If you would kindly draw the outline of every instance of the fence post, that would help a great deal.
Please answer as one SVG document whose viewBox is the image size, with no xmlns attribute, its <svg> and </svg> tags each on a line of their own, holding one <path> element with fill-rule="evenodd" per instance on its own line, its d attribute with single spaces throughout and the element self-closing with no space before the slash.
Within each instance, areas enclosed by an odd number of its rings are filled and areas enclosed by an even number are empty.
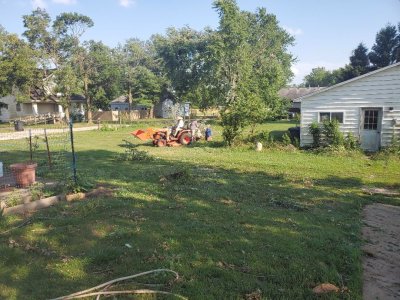
<svg viewBox="0 0 400 300">
<path fill-rule="evenodd" d="M 49 168 L 51 168 L 52 167 L 51 154 L 49 146 L 49 144 L 46 128 L 44 130 L 45 140 L 47 152 L 48 158 Z"/>
<path fill-rule="evenodd" d="M 70 131 L 71 149 L 72 153 L 73 173 L 73 177 L 75 185 L 77 185 L 76 163 L 76 159 L 74 145 L 73 127 L 73 123 L 72 118 L 71 116 L 69 124 Z"/>
<path fill-rule="evenodd" d="M 30 156 L 30 160 L 32 163 L 33 159 L 33 155 L 32 142 L 32 133 L 30 128 L 29 130 L 29 142 Z"/>
</svg>

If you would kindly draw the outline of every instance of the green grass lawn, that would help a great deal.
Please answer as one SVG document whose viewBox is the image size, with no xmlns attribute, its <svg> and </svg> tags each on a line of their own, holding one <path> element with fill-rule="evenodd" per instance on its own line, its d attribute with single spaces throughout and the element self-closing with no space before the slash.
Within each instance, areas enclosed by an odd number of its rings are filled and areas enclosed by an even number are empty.
<svg viewBox="0 0 400 300">
<path fill-rule="evenodd" d="M 0 236 L 0 299 L 46 299 L 79 291 L 112 279 L 158 268 L 171 268 L 182 276 L 176 283 L 160 276 L 147 278 L 146 282 L 167 283 L 164 289 L 193 299 L 243 299 L 252 292 L 261 293 L 263 299 L 361 299 L 362 280 L 361 257 L 361 208 L 370 202 L 383 202 L 400 205 L 400 198 L 366 195 L 361 190 L 363 186 L 399 188 L 400 159 L 379 160 L 357 153 L 346 155 L 318 154 L 303 151 L 268 149 L 256 153 L 249 145 L 231 149 L 220 147 L 221 128 L 213 125 L 214 141 L 210 143 L 200 142 L 194 146 L 173 148 L 155 148 L 128 135 L 133 129 L 150 125 L 142 122 L 135 126 L 114 131 L 95 131 L 75 133 L 79 175 L 85 183 L 110 185 L 115 191 L 115 197 L 106 196 L 79 202 L 62 204 L 36 213 L 32 223 Z M 138 162 L 117 160 L 118 154 L 124 152 L 123 139 L 139 145 L 138 149 L 149 153 L 154 160 Z M 347 293 L 317 297 L 312 294 L 312 288 L 318 284 L 327 282 L 350 289 Z M 292 123 L 266 123 L 258 130 L 267 130 L 280 136 Z M 0 221 L 0 233 L 22 223 L 19 217 L 3 217 Z M 180 171 L 184 176 L 176 179 L 167 175 Z M 156 299 L 173 299 L 173 297 L 159 297 Z"/>
</svg>

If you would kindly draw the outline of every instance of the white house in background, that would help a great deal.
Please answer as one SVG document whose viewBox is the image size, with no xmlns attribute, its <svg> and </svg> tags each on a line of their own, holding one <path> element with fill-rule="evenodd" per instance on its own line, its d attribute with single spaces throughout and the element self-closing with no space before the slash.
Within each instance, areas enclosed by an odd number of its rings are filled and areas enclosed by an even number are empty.
<svg viewBox="0 0 400 300">
<path fill-rule="evenodd" d="M 297 101 L 301 101 L 301 129 L 300 142 L 301 146 L 306 146 L 311 145 L 313 141 L 309 130 L 309 126 L 313 121 L 321 122 L 328 119 L 336 119 L 339 121 L 341 130 L 344 134 L 351 133 L 358 138 L 363 149 L 369 151 L 376 151 L 381 147 L 389 146 L 394 136 L 400 139 L 400 63 L 391 65 L 338 84 L 324 89 L 297 99 Z"/>
<path fill-rule="evenodd" d="M 47 114 L 64 117 L 64 111 L 59 98 L 55 95 L 45 96 L 32 92 L 28 100 L 19 103 L 14 96 L 10 95 L 0 98 L 2 105 L 0 109 L 0 122 L 8 122 L 13 120 L 30 116 L 37 116 Z M 82 95 L 72 95 L 70 99 L 70 108 L 69 106 L 70 113 L 81 114 L 85 113 L 84 107 L 85 99 Z"/>
</svg>

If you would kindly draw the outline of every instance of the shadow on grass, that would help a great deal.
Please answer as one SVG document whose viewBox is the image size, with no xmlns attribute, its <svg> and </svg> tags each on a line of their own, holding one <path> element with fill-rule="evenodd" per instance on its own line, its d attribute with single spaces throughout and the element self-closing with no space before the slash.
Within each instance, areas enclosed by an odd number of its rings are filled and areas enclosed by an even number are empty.
<svg viewBox="0 0 400 300">
<path fill-rule="evenodd" d="M 35 213 L 33 223 L 0 236 L 0 297 L 12 299 L 39 299 L 59 296 L 81 290 L 115 278 L 158 268 L 172 268 L 182 276 L 181 281 L 168 285 L 167 289 L 194 299 L 227 299 L 240 298 L 259 289 L 264 297 L 274 299 L 313 299 L 311 288 L 319 283 L 326 282 L 348 286 L 350 294 L 342 296 L 354 299 L 361 298 L 361 284 L 359 222 L 360 203 L 366 201 L 367 196 L 342 194 L 332 189 L 337 185 L 360 186 L 358 178 L 330 178 L 318 181 L 318 185 L 311 188 L 265 172 L 243 172 L 192 163 L 157 159 L 146 162 L 129 162 L 115 160 L 115 151 L 97 150 L 79 152 L 79 166 L 90 183 L 106 183 L 114 187 L 114 197 L 100 197 L 76 203 L 66 203 Z M 16 224 L 17 219 L 7 218 L 0 223 L 2 231 Z M 183 172 L 183 176 L 173 177 L 176 172 Z M 165 278 L 149 280 L 165 282 Z M 327 298 L 336 299 L 340 295 Z"/>
</svg>

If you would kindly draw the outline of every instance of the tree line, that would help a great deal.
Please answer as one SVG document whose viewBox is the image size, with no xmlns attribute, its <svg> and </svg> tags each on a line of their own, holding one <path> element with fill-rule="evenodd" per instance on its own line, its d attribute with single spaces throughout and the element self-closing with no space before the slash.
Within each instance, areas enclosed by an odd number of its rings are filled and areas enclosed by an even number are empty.
<svg viewBox="0 0 400 300">
<path fill-rule="evenodd" d="M 294 59 L 287 49 L 295 40 L 281 27 L 275 15 L 268 13 L 264 7 L 252 12 L 240 10 L 235 0 L 215 0 L 213 6 L 219 16 L 219 27 L 215 30 L 208 28 L 198 31 L 189 27 L 168 29 L 165 34 L 155 34 L 147 41 L 132 38 L 114 48 L 109 47 L 100 41 L 82 41 L 82 34 L 95 25 L 90 17 L 76 13 L 63 13 L 52 20 L 46 10 L 39 8 L 22 17 L 25 30 L 21 37 L 10 33 L 0 26 L 0 95 L 12 94 L 22 101 L 27 98 L 32 88 L 41 87 L 49 76 L 53 76 L 56 91 L 60 97 L 62 104 L 67 111 L 69 104 L 69 100 L 74 93 L 86 96 L 87 118 L 91 122 L 91 111 L 97 108 L 107 109 L 111 100 L 123 94 L 128 96 L 130 102 L 144 101 L 155 102 L 167 98 L 177 101 L 189 101 L 200 108 L 220 107 L 224 129 L 223 136 L 230 145 L 246 126 L 251 126 L 282 113 L 284 105 L 278 96 L 278 90 L 286 85 L 293 76 L 290 67 Z"/>
<path fill-rule="evenodd" d="M 352 54 L 349 59 L 349 63 L 342 67 L 332 71 L 327 70 L 323 67 L 318 67 L 313 69 L 310 74 L 306 75 L 301 86 L 322 87 L 331 86 L 336 84 L 353 78 L 392 64 L 400 61 L 400 22 L 397 27 L 389 24 L 380 30 L 376 35 L 375 42 L 370 51 L 368 49 L 362 42 L 352 51 Z"/>
</svg>

